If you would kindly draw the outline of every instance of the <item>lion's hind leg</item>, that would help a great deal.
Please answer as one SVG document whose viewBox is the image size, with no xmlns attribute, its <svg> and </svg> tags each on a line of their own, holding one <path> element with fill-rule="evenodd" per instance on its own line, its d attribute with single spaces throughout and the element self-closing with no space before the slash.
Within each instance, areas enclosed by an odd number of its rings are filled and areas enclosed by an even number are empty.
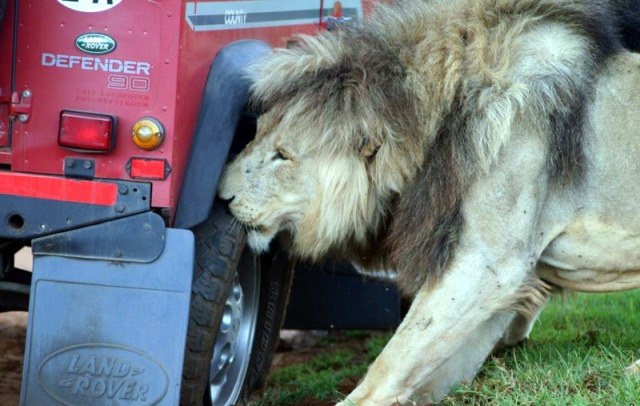
<svg viewBox="0 0 640 406">
<path fill-rule="evenodd" d="M 507 260 L 500 268 L 509 272 L 493 272 L 488 265 L 481 266 L 482 258 L 473 253 L 458 256 L 457 262 L 434 287 L 425 285 L 417 294 L 406 317 L 383 351 L 371 366 L 363 381 L 340 405 L 383 406 L 396 403 L 407 404 L 439 400 L 453 384 L 462 381 L 470 381 L 511 322 L 514 314 L 502 311 L 512 303 L 532 270 Z"/>
</svg>

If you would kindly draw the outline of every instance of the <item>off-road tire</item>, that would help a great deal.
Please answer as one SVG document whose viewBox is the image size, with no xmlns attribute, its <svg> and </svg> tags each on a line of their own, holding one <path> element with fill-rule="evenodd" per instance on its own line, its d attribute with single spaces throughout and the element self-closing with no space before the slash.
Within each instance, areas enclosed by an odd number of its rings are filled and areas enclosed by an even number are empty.
<svg viewBox="0 0 640 406">
<path fill-rule="evenodd" d="M 190 312 L 181 391 L 181 406 L 210 406 L 209 387 L 209 372 L 213 349 L 223 313 L 226 300 L 230 292 L 241 256 L 245 248 L 246 236 L 242 227 L 238 225 L 221 202 L 216 202 L 208 219 L 193 229 L 195 237 L 195 259 Z M 250 356 L 247 371 L 237 403 L 242 404 L 249 400 L 250 392 L 262 385 L 269 368 L 283 319 L 291 281 L 292 269 L 287 260 L 278 255 L 261 257 L 262 266 L 259 307 L 253 343 L 253 350 Z"/>
<path fill-rule="evenodd" d="M 279 338 L 279 334 L 285 317 L 294 270 L 293 265 L 286 253 L 281 250 L 271 255 L 266 255 L 261 258 L 262 267 L 258 316 L 251 357 L 245 379 L 243 389 L 237 403 L 243 405 L 248 402 L 253 391 L 264 386 L 265 380 L 270 368 L 273 357 Z"/>
<path fill-rule="evenodd" d="M 221 319 L 223 307 L 231 286 L 236 268 L 246 241 L 246 236 L 241 227 L 232 227 L 232 217 L 217 203 L 207 220 L 193 229 L 195 240 L 195 258 L 188 329 L 181 392 L 181 406 L 199 406 L 202 402 L 209 371 L 209 362 L 212 356 L 213 346 Z"/>
</svg>

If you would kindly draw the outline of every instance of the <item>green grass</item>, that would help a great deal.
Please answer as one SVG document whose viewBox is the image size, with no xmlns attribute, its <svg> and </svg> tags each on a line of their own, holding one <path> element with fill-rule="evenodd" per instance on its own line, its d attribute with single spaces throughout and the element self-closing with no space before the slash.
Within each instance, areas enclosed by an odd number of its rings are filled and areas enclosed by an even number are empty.
<svg viewBox="0 0 640 406">
<path fill-rule="evenodd" d="M 271 378 L 270 383 L 288 389 L 275 392 L 271 392 L 268 398 L 272 404 L 282 405 L 287 404 L 297 404 L 306 398 L 319 399 L 331 399 L 336 398 L 336 389 L 343 380 L 354 375 L 361 375 L 365 372 L 364 365 L 352 363 L 356 355 L 351 351 L 343 350 L 339 350 L 320 355 L 311 361 L 305 363 L 287 367 L 275 373 Z"/>
<path fill-rule="evenodd" d="M 580 294 L 553 300 L 544 311 L 527 343 L 491 356 L 472 384 L 455 387 L 448 398 L 443 401 L 444 405 L 640 405 L 640 378 L 624 375 L 624 368 L 640 357 L 640 291 L 609 294 Z M 324 340 L 319 345 L 318 356 L 305 363 L 287 366 L 270 374 L 267 388 L 255 406 L 290 405 L 329 404 L 345 395 L 364 373 L 367 365 L 380 351 L 390 335 L 355 332 Z M 354 346 L 354 340 L 361 342 L 360 347 Z"/>
</svg>

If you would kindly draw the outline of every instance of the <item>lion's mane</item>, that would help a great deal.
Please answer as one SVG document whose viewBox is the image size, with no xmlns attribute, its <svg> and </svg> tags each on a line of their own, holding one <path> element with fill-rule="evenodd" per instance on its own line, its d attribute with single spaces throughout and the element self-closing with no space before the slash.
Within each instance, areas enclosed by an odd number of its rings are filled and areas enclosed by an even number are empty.
<svg viewBox="0 0 640 406">
<path fill-rule="evenodd" d="M 381 7 L 363 25 L 313 37 L 303 36 L 293 48 L 280 50 L 253 68 L 255 104 L 278 119 L 294 116 L 299 130 L 296 141 L 308 145 L 327 157 L 347 149 L 353 152 L 353 160 L 365 160 L 367 184 L 352 187 L 367 199 L 353 208 L 355 199 L 337 197 L 323 203 L 349 214 L 357 210 L 366 221 L 352 221 L 340 238 L 326 234 L 327 244 L 299 248 L 305 256 L 318 257 L 329 247 L 368 266 L 397 270 L 400 287 L 411 294 L 427 280 L 439 276 L 453 257 L 464 222 L 462 207 L 465 194 L 474 180 L 491 169 L 504 145 L 520 131 L 533 131 L 548 141 L 548 173 L 551 182 L 564 187 L 579 187 L 585 161 L 582 134 L 587 123 L 587 107 L 592 98 L 595 78 L 605 59 L 622 47 L 615 10 L 602 1 L 523 0 L 414 0 Z M 546 30 L 556 32 L 562 53 L 549 55 L 548 63 L 530 64 L 535 36 Z M 337 222 L 332 218 L 315 218 L 320 229 L 323 222 Z M 541 43 L 540 53 L 554 48 Z M 353 175 L 341 173 L 347 183 Z"/>
</svg>

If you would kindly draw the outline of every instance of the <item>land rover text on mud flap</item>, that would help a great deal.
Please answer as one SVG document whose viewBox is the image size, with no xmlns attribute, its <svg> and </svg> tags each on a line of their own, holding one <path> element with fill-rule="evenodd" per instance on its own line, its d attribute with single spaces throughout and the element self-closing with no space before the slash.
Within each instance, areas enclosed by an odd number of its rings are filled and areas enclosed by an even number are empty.
<svg viewBox="0 0 640 406">
<path fill-rule="evenodd" d="M 228 156 L 240 150 L 254 135 L 254 118 L 247 112 L 248 84 L 243 68 L 269 52 L 272 46 L 286 46 L 295 33 L 313 34 L 321 29 L 360 19 L 372 5 L 373 1 L 273 0 L 220 1 L 207 0 L 0 0 L 0 311 L 30 310 L 21 399 L 23 405 L 65 404 L 70 405 L 228 405 L 245 402 L 251 390 L 262 384 L 277 340 L 293 273 L 286 256 L 276 250 L 259 258 L 244 249 L 245 234 L 215 197 L 218 179 Z M 33 250 L 33 273 L 14 267 L 14 253 L 28 245 Z"/>
</svg>

